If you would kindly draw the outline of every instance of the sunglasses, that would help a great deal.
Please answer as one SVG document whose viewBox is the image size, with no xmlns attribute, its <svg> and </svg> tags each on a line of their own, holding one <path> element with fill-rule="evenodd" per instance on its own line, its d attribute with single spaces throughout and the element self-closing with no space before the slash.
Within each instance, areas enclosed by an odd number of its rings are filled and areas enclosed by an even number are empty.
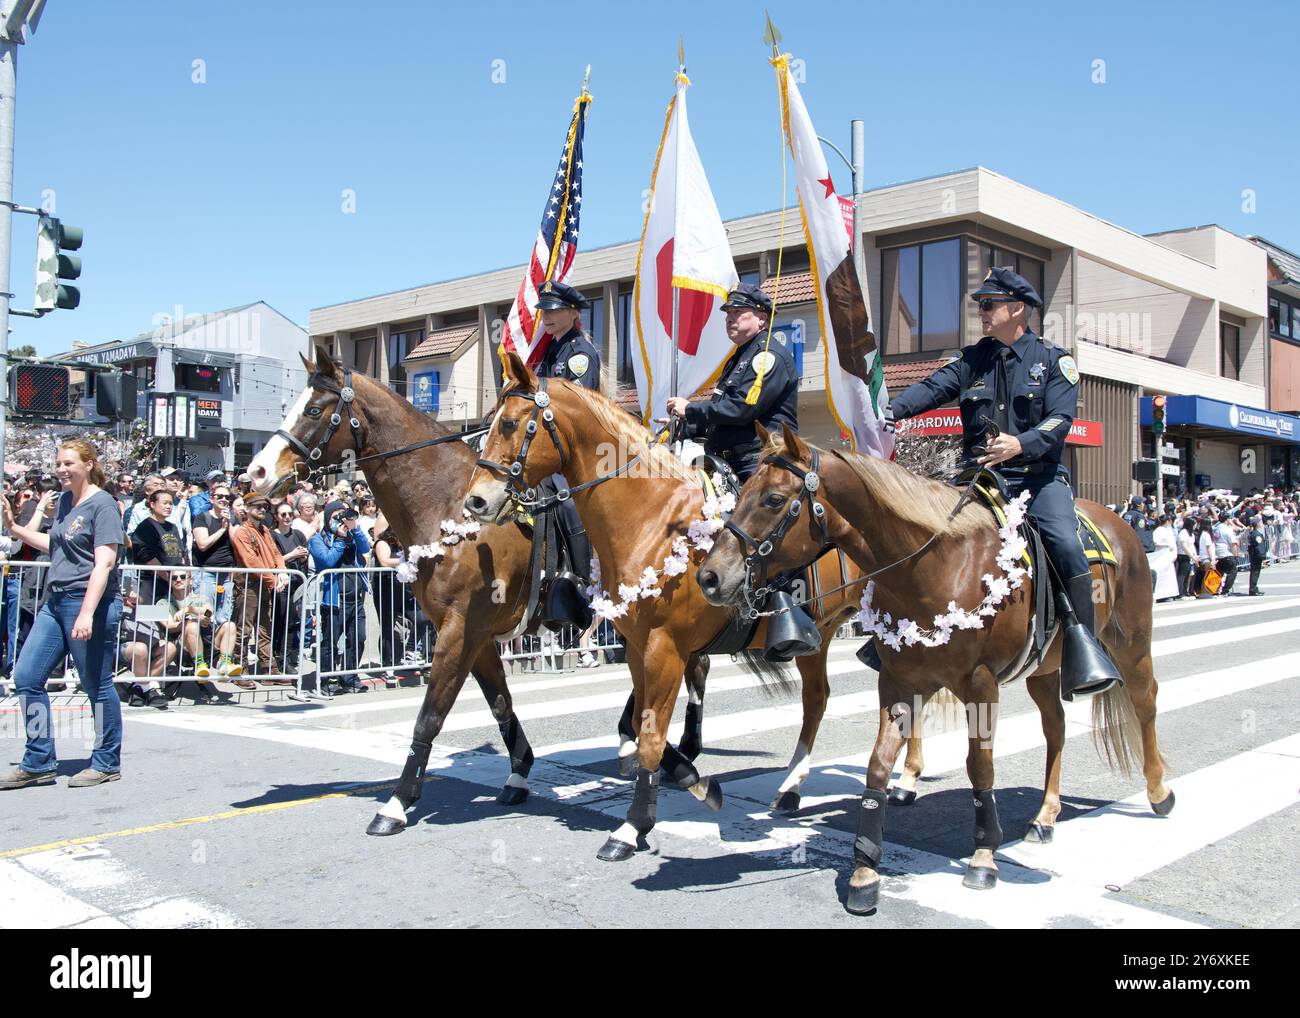
<svg viewBox="0 0 1300 1018">
<path fill-rule="evenodd" d="M 215 494 L 211 496 L 215 500 L 223 500 L 228 501 L 232 497 L 228 494 Z"/>
<path fill-rule="evenodd" d="M 987 312 L 992 311 L 996 304 L 1017 302 L 1016 298 L 984 298 L 978 301 L 978 309 L 982 312 Z"/>
</svg>

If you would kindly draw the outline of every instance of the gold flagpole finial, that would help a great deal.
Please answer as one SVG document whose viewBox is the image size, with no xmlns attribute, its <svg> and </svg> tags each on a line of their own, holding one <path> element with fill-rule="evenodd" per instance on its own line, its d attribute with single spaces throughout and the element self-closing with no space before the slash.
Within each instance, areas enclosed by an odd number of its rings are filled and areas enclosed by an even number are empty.
<svg viewBox="0 0 1300 1018">
<path fill-rule="evenodd" d="M 771 20 L 769 13 L 765 10 L 766 25 L 763 40 L 771 45 L 773 58 L 780 57 L 779 46 L 782 36 Z"/>
</svg>

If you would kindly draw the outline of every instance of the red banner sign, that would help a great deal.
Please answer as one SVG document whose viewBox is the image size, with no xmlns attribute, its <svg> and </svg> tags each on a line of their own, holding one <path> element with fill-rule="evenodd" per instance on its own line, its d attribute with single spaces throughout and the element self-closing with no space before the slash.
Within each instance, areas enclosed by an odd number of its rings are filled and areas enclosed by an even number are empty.
<svg viewBox="0 0 1300 1018">
<path fill-rule="evenodd" d="M 962 431 L 960 411 L 956 408 L 947 408 L 928 412 L 898 423 L 898 434 L 915 434 L 927 436 L 960 435 Z M 1103 445 L 1104 431 L 1102 422 L 1075 418 L 1066 444 L 1090 447 L 1099 447 Z"/>
</svg>

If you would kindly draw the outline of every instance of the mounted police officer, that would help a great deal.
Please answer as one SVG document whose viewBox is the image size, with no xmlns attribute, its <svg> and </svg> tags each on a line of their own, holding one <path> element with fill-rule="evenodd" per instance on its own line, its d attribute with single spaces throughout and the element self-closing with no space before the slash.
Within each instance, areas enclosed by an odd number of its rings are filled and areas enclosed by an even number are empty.
<svg viewBox="0 0 1300 1018">
<path fill-rule="evenodd" d="M 769 325 L 773 309 L 771 298 L 756 285 L 741 283 L 731 291 L 721 309 L 726 313 L 726 333 L 737 349 L 726 362 L 708 403 L 689 403 L 685 397 L 673 396 L 666 403 L 670 417 L 680 420 L 685 437 L 702 442 L 706 453 L 724 461 L 743 484 L 759 467 L 761 445 L 754 424 L 778 431 L 783 423 L 797 431 L 799 377 L 791 351 L 781 336 L 772 334 Z M 796 604 L 788 589 L 773 589 L 768 610 L 776 612 L 769 625 L 766 652 L 771 661 L 788 661 L 794 656 L 815 652 L 820 646 L 820 637 L 808 613 Z M 788 587 L 788 576 L 772 583 Z"/>
<path fill-rule="evenodd" d="M 1128 510 L 1122 514 L 1122 518 L 1138 535 L 1146 552 L 1151 553 L 1155 550 L 1152 522 L 1148 518 L 1145 511 L 1146 502 L 1139 496 L 1131 496 Z"/>
<path fill-rule="evenodd" d="M 561 378 L 595 391 L 600 391 L 601 355 L 582 331 L 581 312 L 589 307 L 589 302 L 578 290 L 564 283 L 548 281 L 541 289 L 535 309 L 541 313 L 541 326 L 553 339 L 534 371 L 538 377 Z M 592 623 L 592 612 L 585 592 L 588 585 L 592 552 L 590 542 L 572 499 L 556 505 L 557 520 L 568 551 L 568 568 L 551 579 L 543 614 L 544 622 L 554 630 L 571 623 L 584 630 Z M 562 475 L 556 474 L 541 486 L 547 495 L 569 486 Z"/>
<path fill-rule="evenodd" d="M 1072 356 L 1039 338 L 1027 325 L 1031 308 L 1042 308 L 1042 299 L 1030 283 L 1010 268 L 993 268 L 971 298 L 977 302 L 984 337 L 927 379 L 915 384 L 889 402 L 887 420 L 909 418 L 959 399 L 963 429 L 963 451 L 968 461 L 999 470 L 1012 497 L 1029 491 L 1028 514 L 1036 523 L 1048 556 L 1080 625 L 1096 638 L 1092 577 L 1080 539 L 1069 475 L 1061 459 L 1078 404 L 1079 371 Z M 1101 693 L 1120 678 L 1096 639 L 1072 640 L 1069 622 L 1062 668 L 1062 697 Z"/>
</svg>

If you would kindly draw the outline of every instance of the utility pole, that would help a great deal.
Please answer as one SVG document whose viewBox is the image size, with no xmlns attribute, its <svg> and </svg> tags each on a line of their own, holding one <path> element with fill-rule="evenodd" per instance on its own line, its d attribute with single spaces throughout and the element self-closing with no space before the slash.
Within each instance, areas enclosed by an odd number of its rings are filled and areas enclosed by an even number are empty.
<svg viewBox="0 0 1300 1018">
<path fill-rule="evenodd" d="M 46 0 L 0 0 L 0 471 L 4 464 L 7 404 L 10 298 L 10 274 L 16 87 L 16 66 L 18 46 L 24 42 L 27 27 L 34 32 Z"/>
</svg>

